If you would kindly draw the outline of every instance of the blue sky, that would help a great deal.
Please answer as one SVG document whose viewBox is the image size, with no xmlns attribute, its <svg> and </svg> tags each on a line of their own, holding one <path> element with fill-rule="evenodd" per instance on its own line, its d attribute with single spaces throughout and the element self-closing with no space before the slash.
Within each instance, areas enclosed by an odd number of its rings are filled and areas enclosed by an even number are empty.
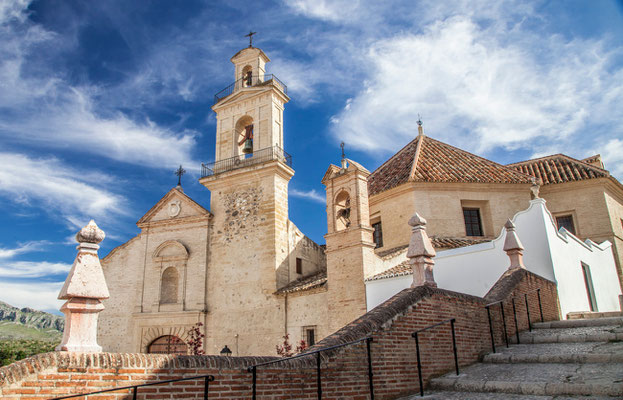
<svg viewBox="0 0 623 400">
<path fill-rule="evenodd" d="M 339 141 L 345 141 L 347 156 L 373 170 L 415 136 L 417 115 L 421 113 L 426 134 L 504 164 L 558 152 L 581 158 L 601 152 L 607 168 L 617 177 L 623 177 L 623 1 L 582 1 L 373 1 L 353 0 L 213 1 L 56 1 L 0 0 L 0 201 L 0 301 L 52 311 L 61 304 L 55 298 L 75 255 L 74 233 L 93 217 L 107 235 L 100 251 L 101 257 L 139 232 L 134 223 L 178 181 L 173 172 L 180 163 L 189 172 L 182 178 L 185 192 L 208 209 L 210 192 L 198 183 L 201 162 L 214 160 L 215 118 L 210 108 L 214 94 L 234 81 L 233 67 L 228 58 L 247 45 L 246 32 L 257 31 L 255 42 L 272 60 L 267 69 L 287 84 L 291 102 L 285 106 L 285 150 L 292 154 L 296 173 L 290 184 L 290 218 L 309 236 L 321 244 L 326 230 L 324 191 L 320 181 L 329 163 L 339 163 Z"/>
</svg>

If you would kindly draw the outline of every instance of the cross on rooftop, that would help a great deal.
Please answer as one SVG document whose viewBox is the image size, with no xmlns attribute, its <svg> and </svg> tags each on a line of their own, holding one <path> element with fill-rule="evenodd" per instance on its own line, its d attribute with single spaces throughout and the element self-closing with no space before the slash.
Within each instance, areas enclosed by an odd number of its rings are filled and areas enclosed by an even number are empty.
<svg viewBox="0 0 623 400">
<path fill-rule="evenodd" d="M 180 165 L 178 169 L 175 171 L 175 175 L 178 176 L 178 186 L 181 186 L 181 179 L 182 175 L 186 173 L 186 172 L 182 167 L 182 165 Z"/>
<path fill-rule="evenodd" d="M 341 147 L 342 159 L 344 159 L 345 158 L 345 154 L 344 150 L 345 144 L 344 142 L 341 142 L 340 147 Z"/>
<path fill-rule="evenodd" d="M 249 37 L 249 47 L 253 47 L 252 44 L 252 36 L 256 34 L 257 32 L 250 31 L 249 34 L 245 35 L 245 37 Z"/>
</svg>

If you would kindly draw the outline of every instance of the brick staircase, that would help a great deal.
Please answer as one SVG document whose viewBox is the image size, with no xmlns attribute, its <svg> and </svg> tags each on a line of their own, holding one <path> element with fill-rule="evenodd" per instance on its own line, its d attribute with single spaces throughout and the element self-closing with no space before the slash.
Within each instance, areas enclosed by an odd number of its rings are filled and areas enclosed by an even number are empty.
<svg viewBox="0 0 623 400">
<path fill-rule="evenodd" d="M 509 348 L 501 347 L 498 353 L 487 354 L 481 362 L 462 369 L 458 378 L 453 372 L 432 380 L 424 398 L 431 399 L 576 399 L 584 398 L 597 399 L 623 398 L 623 316 L 612 318 L 582 319 L 559 321 L 533 324 L 533 331 L 520 333 L 520 344 L 513 344 Z M 411 400 L 422 398 L 417 394 L 402 399 Z"/>
</svg>

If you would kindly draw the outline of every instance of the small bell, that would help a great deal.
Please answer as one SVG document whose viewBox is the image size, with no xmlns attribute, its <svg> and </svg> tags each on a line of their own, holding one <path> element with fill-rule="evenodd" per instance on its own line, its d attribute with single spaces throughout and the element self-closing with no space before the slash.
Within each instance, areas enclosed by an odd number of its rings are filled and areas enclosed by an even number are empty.
<svg viewBox="0 0 623 400">
<path fill-rule="evenodd" d="M 245 154 L 249 154 L 253 153 L 253 143 L 252 139 L 246 139 L 244 143 L 244 145 L 242 151 Z"/>
</svg>

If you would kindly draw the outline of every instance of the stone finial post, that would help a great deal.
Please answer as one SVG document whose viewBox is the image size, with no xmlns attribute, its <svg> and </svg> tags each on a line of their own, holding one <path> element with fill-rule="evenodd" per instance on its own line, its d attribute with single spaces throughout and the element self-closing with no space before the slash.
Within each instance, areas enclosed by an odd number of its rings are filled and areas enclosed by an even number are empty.
<svg viewBox="0 0 623 400">
<path fill-rule="evenodd" d="M 411 287 L 415 287 L 424 285 L 426 286 L 437 287 L 433 274 L 434 259 L 436 253 L 426 232 L 426 220 L 418 214 L 416 212 L 407 223 L 413 228 L 407 253 L 408 263 L 412 266 L 413 274 L 413 282 Z"/>
<path fill-rule="evenodd" d="M 59 351 L 90 352 L 99 352 L 103 349 L 97 343 L 97 323 L 98 313 L 105 308 L 100 300 L 109 298 L 109 293 L 97 252 L 100 243 L 105 237 L 104 232 L 92 220 L 76 234 L 76 239 L 79 244 L 77 248 L 78 252 L 64 285 L 59 294 L 58 299 L 68 300 L 60 309 L 65 315 L 65 327 L 61 344 L 55 349 Z"/>
<path fill-rule="evenodd" d="M 511 262 L 509 269 L 520 268 L 526 268 L 523 262 L 523 252 L 524 248 L 515 230 L 515 226 L 509 218 L 505 225 L 506 231 L 506 236 L 503 249 L 509 257 Z"/>
</svg>

